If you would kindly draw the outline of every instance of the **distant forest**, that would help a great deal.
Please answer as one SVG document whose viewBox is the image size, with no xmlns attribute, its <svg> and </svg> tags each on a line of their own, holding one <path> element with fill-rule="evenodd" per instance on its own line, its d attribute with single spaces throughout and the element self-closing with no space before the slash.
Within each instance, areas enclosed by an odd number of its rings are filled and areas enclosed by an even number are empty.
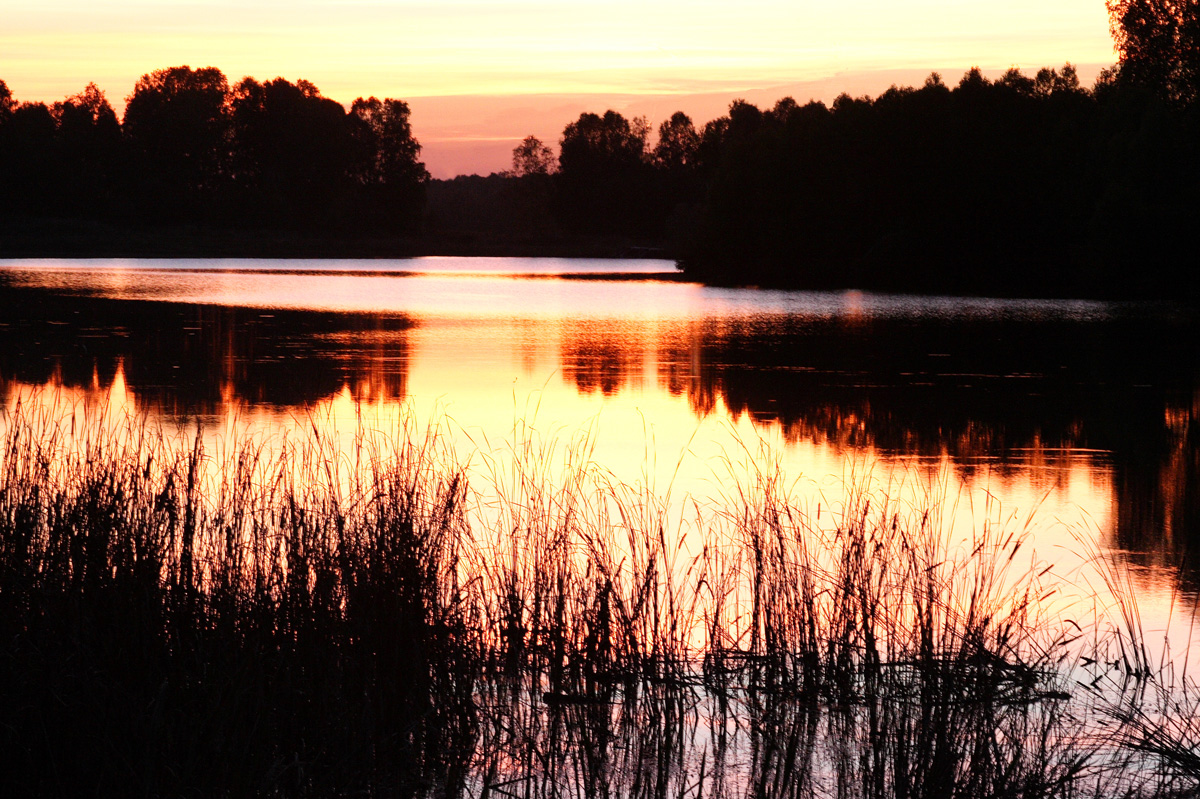
<svg viewBox="0 0 1200 799">
<path fill-rule="evenodd" d="M 408 105 L 394 99 L 358 98 L 348 110 L 306 81 L 244 79 L 232 87 L 220 69 L 181 66 L 142 75 L 128 98 L 122 121 L 94 84 L 50 107 L 42 103 L 15 103 L 7 86 L 0 80 L 0 206 L 6 215 L 30 218 L 61 218 L 157 225 L 191 225 L 308 230 L 408 232 L 419 223 L 428 173 L 418 160 L 419 148 L 410 128 Z"/>
<path fill-rule="evenodd" d="M 1196 243 L 1200 220 L 1200 4 L 1167 5 L 1146 0 L 1109 0 L 1120 62 L 1084 88 L 1070 64 L 1028 75 L 1013 67 L 993 82 L 973 68 L 952 86 L 933 73 L 921 87 L 893 87 L 876 98 L 840 96 L 830 105 L 784 98 L 766 109 L 736 99 L 727 115 L 698 126 L 682 111 L 657 126 L 615 112 L 585 113 L 564 128 L 558 151 L 530 136 L 515 149 L 509 172 L 434 182 L 423 167 L 404 101 L 361 97 L 345 108 L 305 81 L 243 79 L 232 86 L 219 69 L 176 67 L 146 74 L 135 84 L 121 119 L 95 85 L 54 105 L 17 103 L 0 80 L 0 254 L 114 254 L 104 235 L 125 237 L 129 254 L 255 254 L 666 254 L 689 276 L 709 283 L 991 294 L 1200 297 Z M 169 240 L 192 239 L 182 253 Z"/>
</svg>

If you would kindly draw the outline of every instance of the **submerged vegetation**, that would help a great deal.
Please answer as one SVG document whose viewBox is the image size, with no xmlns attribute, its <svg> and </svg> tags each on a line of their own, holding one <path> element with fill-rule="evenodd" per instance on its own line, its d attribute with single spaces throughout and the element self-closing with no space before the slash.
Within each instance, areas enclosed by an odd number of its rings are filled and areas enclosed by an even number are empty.
<svg viewBox="0 0 1200 799">
<path fill-rule="evenodd" d="M 0 475 L 0 781 L 6 795 L 622 796 L 673 797 L 781 796 L 942 797 L 1143 796 L 1199 789 L 1194 684 L 1150 656 L 1138 634 L 1131 594 L 1117 589 L 1114 614 L 1098 594 L 1064 611 L 1055 601 L 1048 565 L 1028 556 L 1030 527 L 985 523 L 964 541 L 950 532 L 948 503 L 934 484 L 916 505 L 858 479 L 826 505 L 807 509 L 791 499 L 783 477 L 760 452 L 730 474 L 724 498 L 683 511 L 667 489 L 620 483 L 591 462 L 587 438 L 561 445 L 519 425 L 508 445 L 459 461 L 441 430 L 406 420 L 385 433 L 361 427 L 343 440 L 315 422 L 310 435 L 270 441 L 154 427 L 144 420 L 24 401 L 4 415 Z"/>
</svg>

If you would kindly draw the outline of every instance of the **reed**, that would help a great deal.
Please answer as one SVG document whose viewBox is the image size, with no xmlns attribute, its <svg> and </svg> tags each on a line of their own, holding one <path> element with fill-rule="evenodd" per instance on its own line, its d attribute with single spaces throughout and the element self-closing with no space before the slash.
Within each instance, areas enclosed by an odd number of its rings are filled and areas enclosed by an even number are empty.
<svg viewBox="0 0 1200 799">
<path fill-rule="evenodd" d="M 1149 693 L 1108 714 L 1074 684 L 1076 665 L 1116 639 L 1081 637 L 1078 622 L 1049 613 L 1047 565 L 1023 557 L 1032 529 L 986 524 L 962 542 L 941 517 L 955 502 L 945 484 L 931 484 L 919 503 L 902 503 L 895 486 L 874 487 L 865 476 L 817 509 L 795 501 L 770 453 L 754 452 L 723 483 L 732 487 L 716 505 L 677 502 L 648 482 L 627 486 L 594 463 L 588 434 L 564 441 L 518 421 L 512 441 L 460 458 L 437 424 L 419 425 L 410 415 L 386 432 L 359 426 L 347 444 L 321 419 L 291 436 L 218 438 L 198 428 L 169 430 L 140 418 L 18 402 L 4 415 L 0 475 L 0 696 L 0 783 L 6 795 L 645 796 L 1049 797 L 1107 790 L 1110 776 L 1150 751 L 1179 773 L 1194 767 L 1195 705 L 1169 705 L 1177 727 L 1154 726 Z M 1121 783 L 1123 793 L 1175 788 L 1162 768 Z"/>
</svg>

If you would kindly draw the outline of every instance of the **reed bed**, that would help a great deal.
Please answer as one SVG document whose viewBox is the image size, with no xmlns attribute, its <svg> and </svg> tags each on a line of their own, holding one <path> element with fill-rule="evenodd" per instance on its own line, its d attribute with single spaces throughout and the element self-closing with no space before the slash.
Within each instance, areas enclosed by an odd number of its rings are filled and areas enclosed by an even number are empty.
<svg viewBox="0 0 1200 799">
<path fill-rule="evenodd" d="M 405 419 L 387 432 L 360 427 L 346 443 L 319 420 L 287 436 L 215 438 L 198 428 L 168 429 L 136 417 L 18 402 L 2 417 L 0 477 L 0 787 L 5 795 L 660 797 L 1007 797 L 1180 794 L 1200 787 L 1194 686 L 1183 678 L 1170 683 L 1141 660 L 1133 673 L 1136 691 L 1100 691 L 1119 669 L 1098 670 L 1100 650 L 1139 651 L 1135 624 L 1108 636 L 1051 610 L 1048 566 L 1025 557 L 1030 529 L 983 523 L 968 541 L 956 540 L 942 517 L 952 503 L 937 485 L 917 504 L 860 480 L 818 509 L 794 501 L 768 453 L 753 453 L 718 503 L 678 502 L 649 483 L 622 484 L 593 463 L 589 439 L 543 439 L 531 425 L 517 424 L 512 442 L 459 456 L 439 426 Z M 1098 677 L 1088 686 L 1078 676 L 1089 664 Z"/>
</svg>

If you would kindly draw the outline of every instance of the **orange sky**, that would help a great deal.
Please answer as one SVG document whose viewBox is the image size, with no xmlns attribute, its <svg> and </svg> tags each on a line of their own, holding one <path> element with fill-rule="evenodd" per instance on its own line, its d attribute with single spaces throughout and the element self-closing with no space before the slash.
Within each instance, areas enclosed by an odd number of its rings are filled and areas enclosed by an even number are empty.
<svg viewBox="0 0 1200 799">
<path fill-rule="evenodd" d="M 641 0 L 526 0 L 517 3 L 498 0 L 259 0 L 203 2 L 180 0 L 116 0 L 104 4 L 74 0 L 6 0 L 0 15 L 0 75 L 19 100 L 56 101 L 95 80 L 119 110 L 139 74 L 171 65 L 218 66 L 234 81 L 245 75 L 309 79 L 327 95 L 346 103 L 361 95 L 401 97 L 412 102 L 414 127 L 434 176 L 503 169 L 515 141 L 532 132 L 553 144 L 564 125 L 583 111 L 614 107 L 626 113 L 646 113 L 654 123 L 680 108 L 702 121 L 717 115 L 735 96 L 766 104 L 785 94 L 829 100 L 842 90 L 875 94 L 894 82 L 917 82 L 934 68 L 953 81 L 972 64 L 997 72 L 1015 64 L 1028 71 L 1072 61 L 1086 78 L 1114 59 L 1103 0 L 916 0 L 906 3 L 871 0 L 846 5 L 805 0 Z"/>
</svg>

